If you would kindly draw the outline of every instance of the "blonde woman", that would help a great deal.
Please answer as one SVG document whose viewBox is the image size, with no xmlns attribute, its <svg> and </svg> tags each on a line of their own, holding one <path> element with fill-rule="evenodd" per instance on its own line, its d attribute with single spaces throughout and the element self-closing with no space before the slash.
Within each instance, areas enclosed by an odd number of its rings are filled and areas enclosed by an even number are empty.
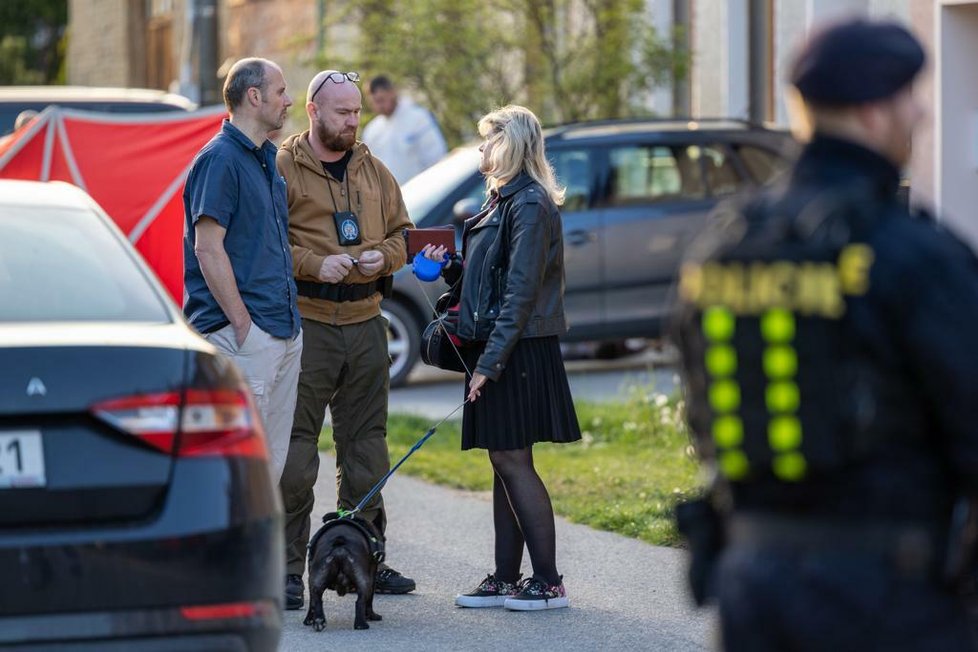
<svg viewBox="0 0 978 652">
<path fill-rule="evenodd" d="M 478 124 L 483 142 L 481 170 L 486 175 L 488 200 L 482 212 L 467 221 L 463 233 L 464 274 L 462 261 L 455 260 L 442 272 L 453 289 L 448 304 L 458 306 L 459 316 L 455 333 L 465 344 L 461 350 L 469 371 L 462 428 L 462 449 L 486 448 L 494 472 L 493 501 L 495 540 L 495 569 L 473 591 L 456 597 L 456 604 L 465 607 L 504 607 L 515 610 L 536 610 L 566 607 L 569 601 L 556 566 L 554 517 L 550 497 L 533 464 L 532 445 L 538 442 L 573 442 L 581 437 L 557 338 L 566 330 L 563 303 L 564 267 L 560 206 L 564 197 L 546 157 L 541 126 L 533 112 L 519 106 L 508 106 L 484 116 Z M 533 576 L 519 581 L 525 543 L 533 569 Z M 441 261 L 445 249 L 426 247 L 426 256 Z"/>
</svg>

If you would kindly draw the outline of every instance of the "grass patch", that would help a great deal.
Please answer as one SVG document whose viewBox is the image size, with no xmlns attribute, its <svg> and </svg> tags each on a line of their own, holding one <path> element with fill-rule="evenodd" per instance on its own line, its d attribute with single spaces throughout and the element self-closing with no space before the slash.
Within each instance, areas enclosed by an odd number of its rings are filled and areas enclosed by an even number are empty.
<svg viewBox="0 0 978 652">
<path fill-rule="evenodd" d="M 582 441 L 571 444 L 542 444 L 534 447 L 535 464 L 551 495 L 556 513 L 572 521 L 637 538 L 656 545 L 677 545 L 679 541 L 671 512 L 678 501 L 696 492 L 698 487 L 698 467 L 692 455 L 682 416 L 682 403 L 644 388 L 633 388 L 627 399 L 620 402 L 599 404 L 578 402 L 576 406 L 583 437 Z M 450 422 L 443 425 L 398 471 L 436 483 L 470 491 L 491 491 L 492 475 L 486 452 L 481 450 L 460 451 L 460 422 Z M 410 415 L 391 414 L 388 425 L 388 437 L 392 464 L 400 459 L 431 425 L 430 419 Z M 322 450 L 332 451 L 330 429 L 326 428 L 320 441 Z"/>
</svg>

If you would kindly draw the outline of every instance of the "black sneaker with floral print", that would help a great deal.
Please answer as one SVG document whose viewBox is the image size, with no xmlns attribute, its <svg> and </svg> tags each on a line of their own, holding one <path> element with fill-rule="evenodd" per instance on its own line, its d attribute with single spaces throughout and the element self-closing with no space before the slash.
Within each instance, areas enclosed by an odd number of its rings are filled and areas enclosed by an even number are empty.
<svg viewBox="0 0 978 652">
<path fill-rule="evenodd" d="M 456 605 L 463 607 L 476 608 L 499 607 L 503 606 L 506 599 L 516 595 L 517 591 L 517 584 L 521 576 L 517 577 L 515 582 L 508 582 L 497 580 L 493 574 L 489 574 L 474 590 L 468 593 L 458 595 L 455 601 Z"/>
<path fill-rule="evenodd" d="M 535 577 L 528 578 L 519 584 L 517 594 L 504 600 L 505 609 L 525 611 L 553 609 L 568 607 L 569 603 L 561 576 L 556 585 L 550 585 Z"/>
</svg>

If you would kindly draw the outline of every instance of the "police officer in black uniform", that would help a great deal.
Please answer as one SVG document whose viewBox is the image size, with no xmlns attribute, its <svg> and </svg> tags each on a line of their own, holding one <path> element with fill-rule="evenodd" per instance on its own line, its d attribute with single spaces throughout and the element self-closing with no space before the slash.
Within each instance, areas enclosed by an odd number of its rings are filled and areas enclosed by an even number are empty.
<svg viewBox="0 0 978 652">
<path fill-rule="evenodd" d="M 910 90 L 926 59 L 919 42 L 898 24 L 860 20 L 837 24 L 814 35 L 798 55 L 789 78 L 800 99 L 798 108 L 811 127 L 810 139 L 783 184 L 718 215 L 681 270 L 678 332 L 690 422 L 697 449 L 716 477 L 706 500 L 680 507 L 676 516 L 694 551 L 691 573 L 697 598 L 717 598 L 724 646 L 729 650 L 975 650 L 958 582 L 970 573 L 974 518 L 971 499 L 978 495 L 978 264 L 971 250 L 938 222 L 909 212 L 896 198 L 901 167 L 909 162 L 911 130 L 924 113 Z"/>
</svg>

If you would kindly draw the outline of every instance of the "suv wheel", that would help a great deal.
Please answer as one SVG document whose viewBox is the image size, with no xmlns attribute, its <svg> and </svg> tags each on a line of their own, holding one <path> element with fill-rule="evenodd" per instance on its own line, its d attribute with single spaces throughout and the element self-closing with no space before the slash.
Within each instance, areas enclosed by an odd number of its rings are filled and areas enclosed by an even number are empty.
<svg viewBox="0 0 978 652">
<path fill-rule="evenodd" d="M 405 384 L 408 376 L 419 359 L 419 354 L 421 327 L 409 311 L 401 304 L 394 301 L 386 301 L 382 306 L 382 313 L 388 322 L 388 351 L 392 361 L 390 372 L 390 387 L 398 387 Z"/>
</svg>

